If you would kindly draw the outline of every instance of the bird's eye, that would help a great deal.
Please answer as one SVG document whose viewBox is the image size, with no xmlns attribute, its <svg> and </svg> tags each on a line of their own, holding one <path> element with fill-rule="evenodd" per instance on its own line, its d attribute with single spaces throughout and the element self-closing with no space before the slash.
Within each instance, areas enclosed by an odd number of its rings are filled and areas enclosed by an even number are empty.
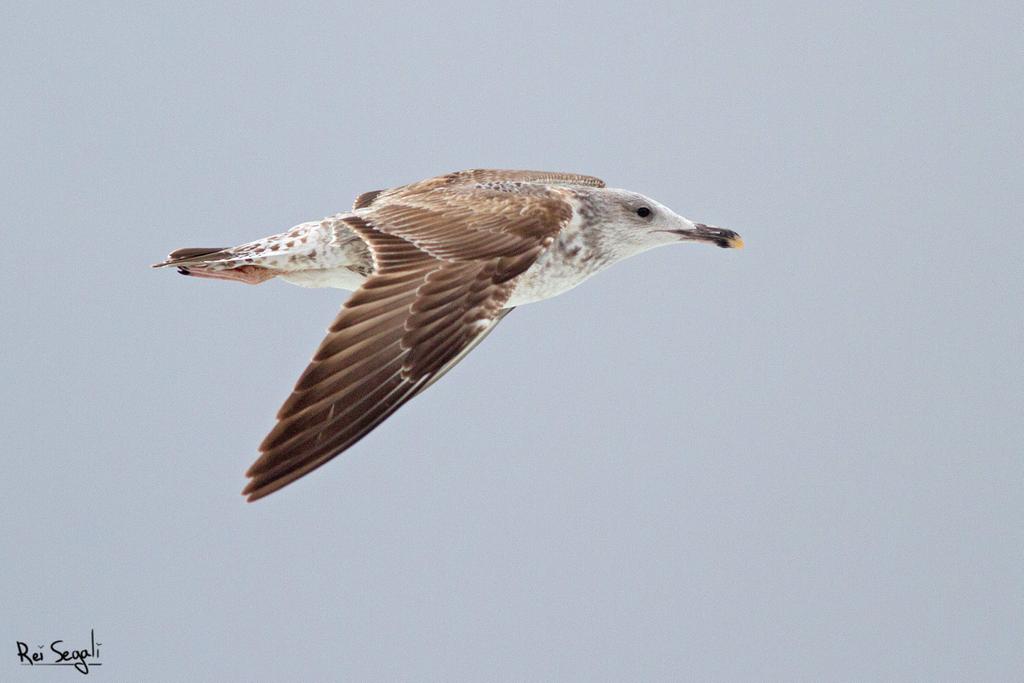
<svg viewBox="0 0 1024 683">
<path fill-rule="evenodd" d="M 645 206 L 642 206 L 636 209 L 636 214 L 641 217 L 645 218 L 651 215 L 651 209 Z"/>
</svg>

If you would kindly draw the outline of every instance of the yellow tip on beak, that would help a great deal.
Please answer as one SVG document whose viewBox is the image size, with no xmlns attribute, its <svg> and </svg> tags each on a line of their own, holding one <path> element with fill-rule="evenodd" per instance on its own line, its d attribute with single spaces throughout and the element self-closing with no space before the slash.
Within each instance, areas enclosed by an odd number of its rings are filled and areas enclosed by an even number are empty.
<svg viewBox="0 0 1024 683">
<path fill-rule="evenodd" d="M 738 236 L 733 237 L 728 240 L 728 244 L 729 248 L 738 249 L 742 249 L 744 246 L 744 242 L 742 238 Z"/>
</svg>

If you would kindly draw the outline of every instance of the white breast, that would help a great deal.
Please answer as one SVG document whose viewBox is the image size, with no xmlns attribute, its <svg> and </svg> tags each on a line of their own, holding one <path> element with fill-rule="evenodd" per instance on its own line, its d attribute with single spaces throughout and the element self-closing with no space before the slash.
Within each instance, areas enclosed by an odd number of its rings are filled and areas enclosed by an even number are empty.
<svg viewBox="0 0 1024 683">
<path fill-rule="evenodd" d="M 555 241 L 526 272 L 517 278 L 515 288 L 507 306 L 517 306 L 554 297 L 577 286 L 610 264 L 593 238 L 583 233 L 585 226 L 579 212 L 575 212 L 572 220 L 559 234 Z"/>
</svg>

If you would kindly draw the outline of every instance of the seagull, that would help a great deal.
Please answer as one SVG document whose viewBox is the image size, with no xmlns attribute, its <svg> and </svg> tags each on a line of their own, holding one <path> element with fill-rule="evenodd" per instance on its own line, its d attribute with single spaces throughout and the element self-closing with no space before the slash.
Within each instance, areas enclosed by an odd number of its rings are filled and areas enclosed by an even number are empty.
<svg viewBox="0 0 1024 683">
<path fill-rule="evenodd" d="M 688 220 L 653 199 L 628 190 L 608 188 L 600 178 L 572 173 L 477 169 L 451 173 L 390 189 L 359 194 L 352 209 L 234 248 L 181 248 L 153 267 L 175 266 L 182 275 L 257 284 L 275 278 L 306 287 L 332 287 L 353 291 L 278 413 L 276 424 L 260 445 L 260 454 L 245 474 L 249 480 L 242 493 L 253 502 L 293 482 L 346 450 L 446 373 L 487 336 L 514 307 L 558 296 L 618 261 L 659 246 L 683 242 L 701 242 L 725 248 L 742 248 L 743 242 L 737 232 Z"/>
</svg>

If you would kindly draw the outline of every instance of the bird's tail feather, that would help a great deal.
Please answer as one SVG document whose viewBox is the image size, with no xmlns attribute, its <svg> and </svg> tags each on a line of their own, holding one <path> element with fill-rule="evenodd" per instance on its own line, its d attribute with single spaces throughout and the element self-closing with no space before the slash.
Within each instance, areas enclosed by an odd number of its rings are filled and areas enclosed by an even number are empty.
<svg viewBox="0 0 1024 683">
<path fill-rule="evenodd" d="M 235 248 L 210 248 L 200 247 L 178 249 L 171 253 L 165 261 L 154 265 L 154 267 L 176 266 L 178 272 L 183 275 L 205 278 L 237 281 L 249 284 L 257 284 L 278 276 L 279 270 L 240 262 Z"/>
<path fill-rule="evenodd" d="M 181 266 L 207 263 L 220 260 L 231 255 L 231 248 L 220 248 L 195 247 L 178 249 L 170 253 L 165 261 L 153 265 L 154 268 L 170 266 Z"/>
</svg>

